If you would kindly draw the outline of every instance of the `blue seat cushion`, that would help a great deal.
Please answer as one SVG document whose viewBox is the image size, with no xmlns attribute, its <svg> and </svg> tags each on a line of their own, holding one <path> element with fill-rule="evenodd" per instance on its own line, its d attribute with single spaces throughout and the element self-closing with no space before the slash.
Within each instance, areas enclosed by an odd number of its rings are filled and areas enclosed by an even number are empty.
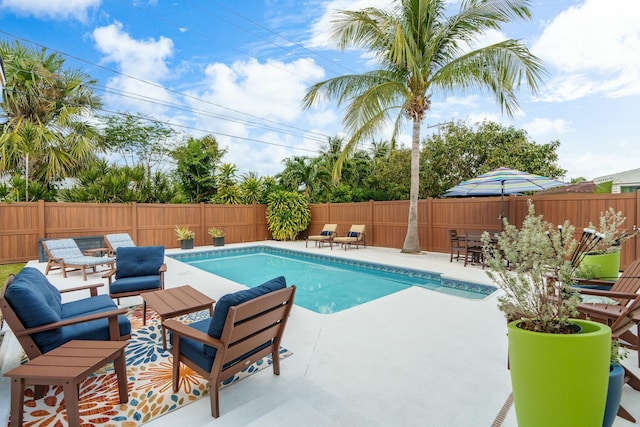
<svg viewBox="0 0 640 427">
<path fill-rule="evenodd" d="M 141 246 L 137 247 L 119 247 L 116 256 L 116 279 L 141 276 L 159 275 L 159 270 L 164 262 L 164 256 L 165 250 L 164 246 Z"/>
<path fill-rule="evenodd" d="M 155 274 L 155 275 L 121 278 L 114 281 L 109 287 L 109 293 L 114 294 L 155 289 L 160 289 L 161 283 L 159 274 Z"/>
<path fill-rule="evenodd" d="M 180 343 L 180 352 L 188 359 L 192 361 L 209 373 L 212 367 L 215 355 L 217 350 L 198 341 L 185 337 L 181 337 Z M 272 342 L 270 341 L 235 359 L 225 364 L 223 368 L 226 368 L 251 355 L 269 346 Z M 212 318 L 195 322 L 189 325 L 189 326 L 202 332 L 207 333 Z M 173 346 L 173 332 L 170 335 L 170 342 Z"/>
<path fill-rule="evenodd" d="M 103 311 L 114 310 L 118 308 L 111 298 L 107 295 L 102 294 L 96 296 L 79 300 L 69 302 L 62 304 L 62 319 L 72 318 L 86 315 L 88 313 L 99 312 Z"/>
<path fill-rule="evenodd" d="M 59 292 L 46 278 L 38 269 L 26 267 L 15 276 L 11 284 L 7 289 L 5 293 L 5 297 L 22 323 L 27 328 L 31 328 L 50 323 L 56 322 L 61 319 L 61 297 Z"/>
<path fill-rule="evenodd" d="M 220 338 L 225 324 L 229 308 L 232 306 L 238 305 L 263 295 L 286 287 L 286 280 L 284 276 L 280 276 L 255 287 L 225 295 L 215 304 L 214 311 L 207 333 L 214 338 Z M 215 354 L 215 349 L 209 346 L 205 346 L 205 356 L 213 358 Z"/>
<path fill-rule="evenodd" d="M 108 324 L 108 319 L 104 318 L 63 327 L 58 329 L 59 333 L 58 338 L 55 342 L 51 342 L 48 337 L 39 335 L 49 334 L 50 332 L 39 333 L 34 335 L 34 340 L 42 352 L 47 352 L 67 342 L 75 339 L 84 340 L 101 340 L 106 341 L 110 339 Z M 118 315 L 118 321 L 120 336 L 131 334 L 131 324 L 128 318 L 124 315 Z M 113 310 L 118 307 L 114 307 L 104 308 L 74 316 L 75 317 Z"/>
</svg>

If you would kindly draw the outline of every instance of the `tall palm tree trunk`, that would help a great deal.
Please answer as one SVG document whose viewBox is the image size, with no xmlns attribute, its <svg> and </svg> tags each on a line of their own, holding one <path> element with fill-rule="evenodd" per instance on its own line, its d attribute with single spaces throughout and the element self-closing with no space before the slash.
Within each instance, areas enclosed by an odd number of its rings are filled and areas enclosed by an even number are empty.
<svg viewBox="0 0 640 427">
<path fill-rule="evenodd" d="M 418 253 L 421 251 L 418 234 L 418 206 L 419 184 L 420 141 L 421 120 L 415 118 L 413 121 L 411 158 L 411 172 L 410 197 L 407 232 L 402 250 L 403 253 Z"/>
</svg>

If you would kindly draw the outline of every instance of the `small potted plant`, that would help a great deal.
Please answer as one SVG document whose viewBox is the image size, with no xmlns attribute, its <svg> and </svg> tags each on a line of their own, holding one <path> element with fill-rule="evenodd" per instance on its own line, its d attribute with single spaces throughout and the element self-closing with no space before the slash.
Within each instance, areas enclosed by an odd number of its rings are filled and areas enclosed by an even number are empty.
<svg viewBox="0 0 640 427">
<path fill-rule="evenodd" d="M 611 345 L 610 368 L 608 388 L 606 404 L 602 427 L 611 427 L 613 424 L 619 409 L 621 401 L 622 391 L 625 381 L 624 377 L 625 373 L 624 369 L 621 364 L 621 361 L 628 357 L 628 352 L 626 348 L 620 346 L 618 340 L 612 340 Z"/>
<path fill-rule="evenodd" d="M 213 239 L 213 245 L 216 246 L 224 246 L 224 233 L 222 229 L 218 228 L 212 226 L 212 227 L 208 228 L 207 232 Z"/>
<path fill-rule="evenodd" d="M 597 227 L 590 222 L 589 228 L 595 230 L 600 238 L 601 238 L 595 247 L 582 257 L 580 264 L 579 277 L 590 279 L 597 279 L 615 281 L 618 277 L 620 266 L 620 253 L 622 245 L 624 242 L 636 236 L 638 230 L 635 225 L 629 230 L 620 230 L 626 221 L 626 219 L 620 211 L 616 212 L 611 206 L 609 209 L 601 213 Z"/>
<path fill-rule="evenodd" d="M 193 249 L 194 245 L 195 232 L 191 230 L 188 226 L 176 226 L 175 230 L 177 238 L 181 245 L 181 249 Z"/>
<path fill-rule="evenodd" d="M 574 228 L 567 220 L 562 227 L 555 227 L 536 214 L 533 204 L 530 200 L 528 215 L 519 229 L 505 221 L 504 231 L 499 235 L 496 243 L 491 243 L 491 236 L 485 232 L 483 238 L 487 274 L 500 288 L 502 293 L 498 300 L 498 308 L 504 312 L 508 322 L 508 351 L 514 403 L 519 427 L 578 425 L 600 427 L 602 423 L 608 383 L 611 331 L 609 327 L 597 322 L 575 319 L 579 300 L 577 293 L 569 287 L 575 268 L 569 259 L 578 244 L 573 236 Z"/>
</svg>

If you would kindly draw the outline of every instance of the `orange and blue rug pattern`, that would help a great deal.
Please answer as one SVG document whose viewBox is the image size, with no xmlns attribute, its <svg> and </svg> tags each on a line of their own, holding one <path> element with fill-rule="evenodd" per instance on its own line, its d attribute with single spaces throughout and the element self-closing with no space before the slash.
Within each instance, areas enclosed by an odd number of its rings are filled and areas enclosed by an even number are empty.
<svg viewBox="0 0 640 427">
<path fill-rule="evenodd" d="M 134 306 L 127 314 L 132 324 L 133 333 L 126 350 L 126 356 L 129 402 L 124 404 L 119 404 L 117 380 L 111 363 L 87 378 L 80 386 L 80 414 L 82 427 L 131 427 L 138 426 L 208 395 L 208 382 L 183 364 L 181 368 L 180 388 L 176 394 L 172 390 L 172 369 L 173 359 L 169 350 L 162 350 L 162 332 L 158 316 L 151 310 L 147 310 L 147 326 L 142 325 L 142 306 Z M 68 425 L 62 386 L 49 386 L 44 398 L 33 400 L 33 387 L 29 387 L 25 390 L 24 427 L 64 427 Z M 255 373 L 272 365 L 271 357 L 265 357 L 223 383 L 223 387 Z M 208 310 L 183 316 L 178 319 L 187 323 L 209 317 Z M 280 348 L 280 358 L 284 359 L 292 354 L 287 349 Z"/>
</svg>

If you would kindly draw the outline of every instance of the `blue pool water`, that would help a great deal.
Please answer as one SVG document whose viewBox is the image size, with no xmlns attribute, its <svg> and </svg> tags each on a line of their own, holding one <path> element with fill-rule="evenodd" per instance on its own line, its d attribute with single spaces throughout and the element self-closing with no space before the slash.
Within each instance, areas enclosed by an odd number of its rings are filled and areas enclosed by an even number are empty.
<svg viewBox="0 0 640 427">
<path fill-rule="evenodd" d="M 497 289 L 491 286 L 451 280 L 443 280 L 440 274 L 385 265 L 261 246 L 254 247 L 169 255 L 173 258 L 203 270 L 253 288 L 277 276 L 284 275 L 289 285 L 295 284 L 297 288 L 295 304 L 317 312 L 326 314 L 338 312 L 411 287 L 416 286 L 472 299 L 482 299 Z"/>
</svg>

